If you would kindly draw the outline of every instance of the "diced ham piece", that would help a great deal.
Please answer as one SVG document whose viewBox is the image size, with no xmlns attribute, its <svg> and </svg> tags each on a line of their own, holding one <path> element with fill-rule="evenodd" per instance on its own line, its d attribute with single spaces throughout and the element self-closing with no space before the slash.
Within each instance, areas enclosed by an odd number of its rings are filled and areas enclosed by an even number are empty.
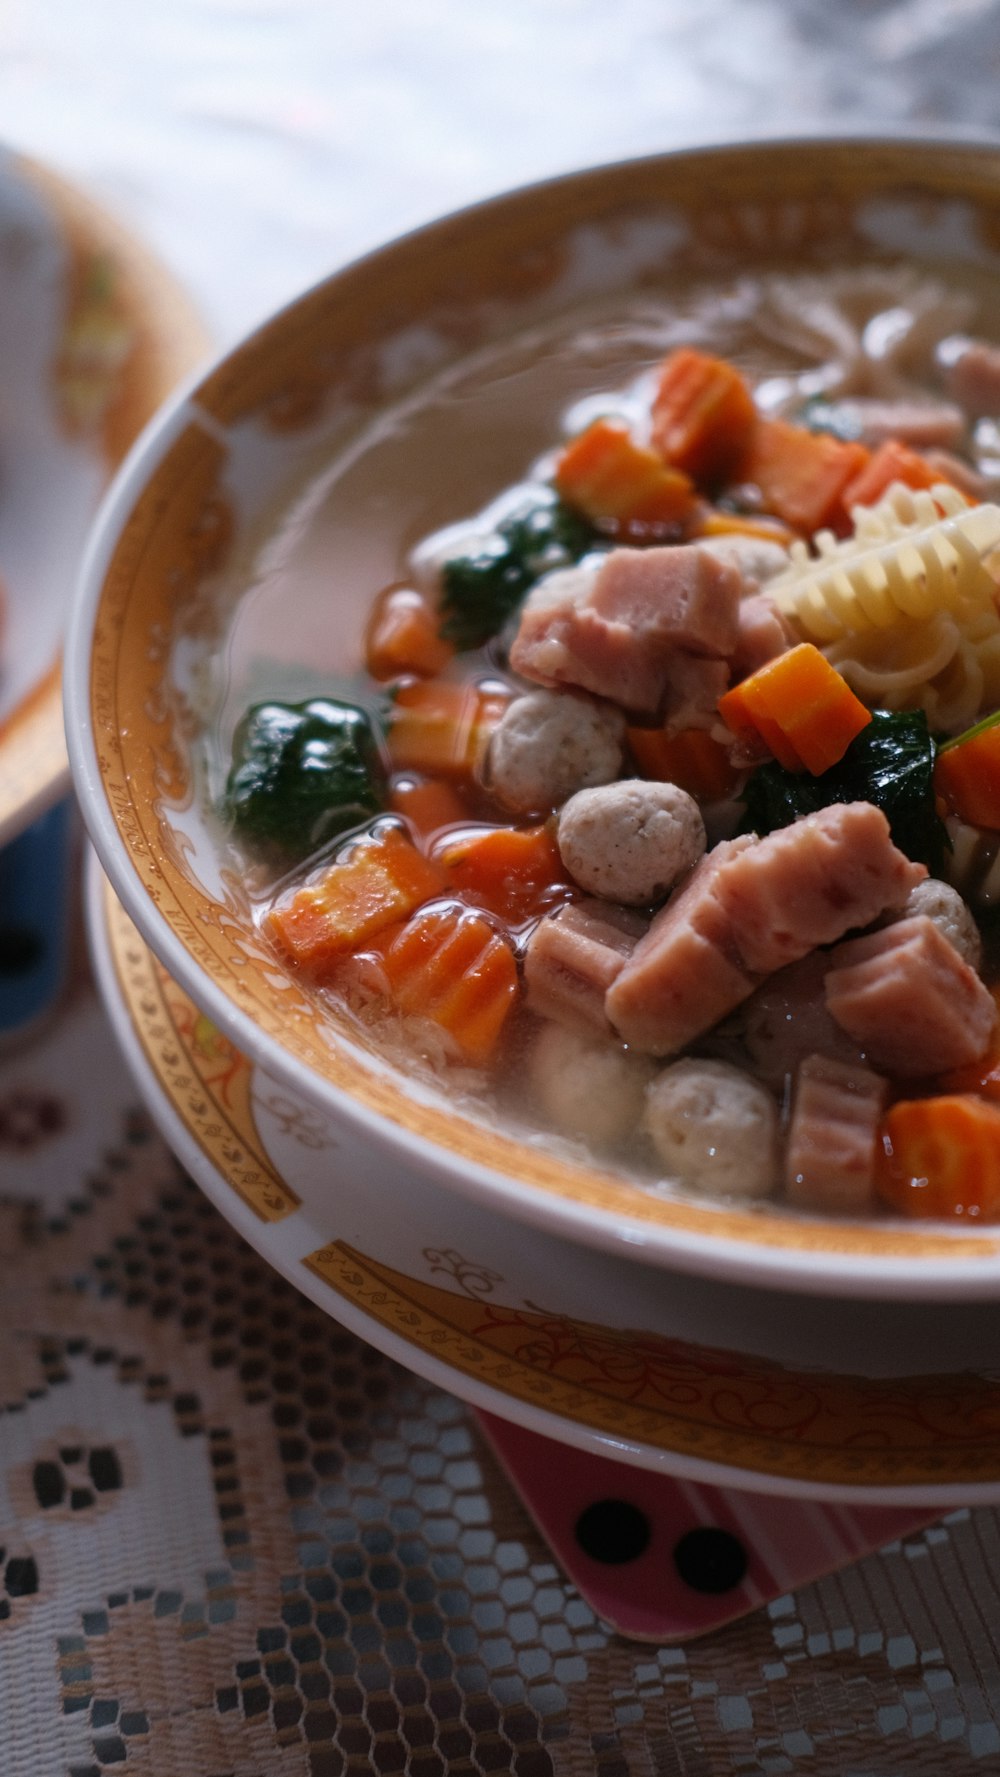
<svg viewBox="0 0 1000 1777">
<path fill-rule="evenodd" d="M 535 1013 L 572 1027 L 613 1035 L 604 1007 L 605 994 L 648 926 L 645 919 L 633 911 L 591 898 L 564 906 L 538 922 L 528 941 L 523 962 L 527 1004 Z"/>
<path fill-rule="evenodd" d="M 731 661 L 732 683 L 737 683 L 775 658 L 788 651 L 797 639 L 772 598 L 764 592 L 743 599 L 738 609 L 738 641 Z"/>
<path fill-rule="evenodd" d="M 946 342 L 943 375 L 948 392 L 972 418 L 1000 416 L 1000 347 L 973 340 L 957 341 Z"/>
<path fill-rule="evenodd" d="M 758 841 L 747 835 L 717 845 L 660 911 L 607 991 L 605 1006 L 611 1023 L 625 1041 L 652 1054 L 672 1055 L 706 1031 L 749 996 L 764 977 L 899 905 L 927 872 L 895 849 L 884 814 L 868 803 L 852 803 L 825 807 Z"/>
<path fill-rule="evenodd" d="M 851 929 L 868 925 L 887 909 L 901 906 L 912 888 L 927 876 L 925 866 L 912 863 L 893 845 L 886 816 L 868 802 L 829 805 L 760 840 L 752 850 L 741 852 L 719 876 L 715 894 L 734 935 L 741 961 L 747 969 L 764 976 L 804 956 L 812 949 L 835 942 Z"/>
<path fill-rule="evenodd" d="M 607 555 L 595 579 L 590 602 L 595 613 L 610 623 L 624 623 L 656 651 L 664 646 L 707 658 L 728 658 L 736 646 L 742 577 L 733 560 L 712 556 L 697 547 L 676 545 L 641 549 L 618 548 Z"/>
<path fill-rule="evenodd" d="M 714 700 L 728 684 L 727 661 L 736 647 L 742 575 L 734 562 L 688 545 L 612 550 L 598 567 L 582 567 L 548 576 L 527 596 L 510 655 L 511 667 L 526 678 L 547 686 L 574 685 L 615 703 L 639 721 L 660 722 L 671 703 L 691 703 L 691 662 L 713 662 L 708 693 L 699 688 L 698 699 L 710 694 Z M 672 693 L 675 672 L 680 676 Z"/>
<path fill-rule="evenodd" d="M 719 911 L 714 891 L 729 862 L 761 843 L 746 835 L 719 844 L 701 860 L 686 883 L 660 911 L 606 992 L 605 1008 L 611 1023 L 625 1041 L 641 1051 L 658 1055 L 675 1054 L 749 996 L 758 982 L 741 967 L 726 920 Z"/>
<path fill-rule="evenodd" d="M 845 1064 L 818 1053 L 804 1059 L 798 1071 L 785 1157 L 786 1197 L 799 1207 L 826 1212 L 861 1213 L 873 1207 L 880 1121 L 887 1095 L 887 1082 L 866 1066 Z"/>
<path fill-rule="evenodd" d="M 861 1046 L 875 1066 L 898 1078 L 941 1073 L 976 1061 L 986 1050 L 996 1017 L 996 1004 L 981 980 L 930 918 L 916 915 L 836 948 L 826 978 L 826 1001 L 832 1017 Z"/>
<path fill-rule="evenodd" d="M 857 417 L 863 442 L 876 446 L 892 438 L 918 450 L 936 448 L 949 449 L 961 440 L 967 425 L 965 415 L 960 407 L 948 402 L 910 399 L 884 400 L 860 397 L 843 402 L 844 408 Z"/>
</svg>

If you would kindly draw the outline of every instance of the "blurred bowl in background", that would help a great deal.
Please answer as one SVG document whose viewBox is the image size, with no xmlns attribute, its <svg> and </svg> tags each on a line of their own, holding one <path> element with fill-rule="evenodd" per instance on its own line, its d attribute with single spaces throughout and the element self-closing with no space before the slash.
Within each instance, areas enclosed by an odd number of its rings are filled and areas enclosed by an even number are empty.
<svg viewBox="0 0 1000 1777">
<path fill-rule="evenodd" d="M 71 184 L 31 159 L 4 148 L 0 153 L 0 594 L 4 613 L 0 634 L 0 846 L 4 846 L 68 788 L 60 683 L 60 651 L 81 552 L 103 494 L 132 442 L 169 393 L 208 353 L 208 338 L 189 301 L 164 267 L 120 224 Z"/>
</svg>

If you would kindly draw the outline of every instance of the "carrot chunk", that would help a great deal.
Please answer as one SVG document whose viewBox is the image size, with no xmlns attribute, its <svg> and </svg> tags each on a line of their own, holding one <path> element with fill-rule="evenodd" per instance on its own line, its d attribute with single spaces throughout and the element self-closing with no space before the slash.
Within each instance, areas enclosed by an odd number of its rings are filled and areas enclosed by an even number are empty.
<svg viewBox="0 0 1000 1777">
<path fill-rule="evenodd" d="M 943 797 L 951 812 L 970 825 L 1000 831 L 1000 717 L 991 716 L 954 742 L 945 744 L 938 753 L 934 773 L 935 790 Z"/>
<path fill-rule="evenodd" d="M 871 720 L 871 714 L 821 652 L 812 643 L 803 643 L 770 661 L 721 697 L 717 708 L 726 723 L 740 739 L 755 743 L 762 739 L 782 765 L 792 771 L 805 769 L 817 776 L 839 761 L 852 741 Z"/>
<path fill-rule="evenodd" d="M 392 786 L 389 797 L 389 806 L 392 812 L 402 815 L 421 840 L 430 839 L 442 829 L 458 825 L 469 819 L 469 811 L 457 790 L 449 783 L 430 778 L 411 776 L 399 778 Z"/>
<path fill-rule="evenodd" d="M 928 489 L 944 479 L 921 454 L 897 440 L 889 439 L 878 447 L 845 489 L 843 499 L 847 511 L 858 505 L 868 506 L 874 504 L 883 497 L 893 483 L 900 482 L 913 490 Z"/>
<path fill-rule="evenodd" d="M 340 958 L 442 891 L 446 879 L 440 867 L 422 855 L 397 827 L 385 827 L 381 832 L 357 841 L 344 858 L 328 865 L 316 878 L 274 906 L 265 920 L 265 929 L 288 958 L 320 981 Z"/>
<path fill-rule="evenodd" d="M 384 937 L 377 947 L 378 961 L 389 1001 L 403 1014 L 427 1017 L 450 1034 L 464 1059 L 481 1066 L 491 1057 L 519 991 L 513 950 L 488 919 L 473 910 L 453 906 L 424 909 Z"/>
<path fill-rule="evenodd" d="M 555 839 L 547 825 L 528 828 L 497 827 L 448 836 L 435 849 L 435 858 L 447 871 L 451 887 L 465 899 L 515 925 L 536 916 L 573 894 L 564 872 Z"/>
<path fill-rule="evenodd" d="M 673 351 L 663 363 L 652 407 L 652 443 L 666 462 L 698 481 L 710 481 L 723 475 L 748 446 L 757 418 L 752 392 L 741 373 L 727 361 L 689 347 Z"/>
<path fill-rule="evenodd" d="M 374 679 L 384 681 L 412 674 L 427 677 L 440 673 L 453 655 L 455 649 L 439 634 L 435 615 L 425 598 L 416 590 L 403 586 L 389 586 L 379 597 L 375 604 L 365 636 L 365 654 L 368 671 Z"/>
<path fill-rule="evenodd" d="M 634 441 L 624 422 L 599 418 L 565 447 L 556 464 L 553 481 L 562 498 L 606 532 L 620 539 L 631 537 L 636 540 L 674 533 L 684 526 L 696 510 L 696 494 L 688 475 L 666 465 L 658 453 Z"/>
<path fill-rule="evenodd" d="M 738 480 L 753 483 L 759 488 L 765 509 L 787 524 L 808 535 L 825 526 L 837 527 L 846 521 L 845 491 L 867 462 L 869 453 L 861 443 L 841 441 L 829 434 L 815 433 L 786 421 L 760 419 L 737 469 Z"/>
<path fill-rule="evenodd" d="M 652 780 L 674 783 L 700 801 L 715 801 L 729 796 L 737 786 L 741 773 L 732 765 L 727 749 L 704 730 L 690 729 L 671 734 L 664 729 L 628 728 L 627 733 L 630 750 L 643 775 Z"/>
<path fill-rule="evenodd" d="M 413 682 L 401 688 L 396 697 L 387 742 L 394 767 L 461 781 L 471 781 L 484 756 L 489 737 L 513 694 L 507 690 L 459 680 L 433 679 Z"/>
<path fill-rule="evenodd" d="M 887 1113 L 882 1126 L 882 1149 L 877 1188 L 882 1199 L 900 1212 L 915 1217 L 1000 1219 L 1000 1108 L 972 1095 L 957 1094 L 896 1102 Z"/>
</svg>

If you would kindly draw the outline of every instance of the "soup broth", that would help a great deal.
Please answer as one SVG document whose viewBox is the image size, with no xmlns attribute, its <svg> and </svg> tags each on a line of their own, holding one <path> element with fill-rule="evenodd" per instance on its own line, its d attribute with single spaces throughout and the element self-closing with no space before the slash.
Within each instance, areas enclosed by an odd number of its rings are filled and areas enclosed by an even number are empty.
<svg viewBox="0 0 1000 1777">
<path fill-rule="evenodd" d="M 820 1211 L 992 1214 L 966 1182 L 927 1186 L 918 1164 L 939 1117 L 970 1147 L 992 1140 L 993 963 L 982 963 L 1000 820 L 968 800 L 968 730 L 1000 706 L 1000 636 L 992 514 L 1000 462 L 1000 351 L 987 340 L 985 290 L 889 265 L 825 274 L 774 272 L 583 312 L 470 357 L 367 426 L 294 500 L 235 611 L 209 729 L 205 780 L 274 952 L 377 1036 L 391 1060 L 494 1116 L 619 1165 L 652 1188 L 795 1202 Z M 819 880 L 834 881 L 839 910 L 808 906 Z"/>
</svg>

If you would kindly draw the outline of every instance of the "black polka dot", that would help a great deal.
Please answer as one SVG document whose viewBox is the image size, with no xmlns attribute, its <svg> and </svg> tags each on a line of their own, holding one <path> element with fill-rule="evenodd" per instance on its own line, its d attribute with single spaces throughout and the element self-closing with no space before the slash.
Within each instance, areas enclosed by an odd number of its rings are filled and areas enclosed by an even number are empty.
<svg viewBox="0 0 1000 1777">
<path fill-rule="evenodd" d="M 608 1565 L 619 1565 L 633 1561 L 643 1554 L 650 1543 L 652 1531 L 649 1519 L 640 1509 L 626 1500 L 608 1498 L 591 1503 L 582 1513 L 575 1524 L 575 1537 L 583 1552 L 592 1559 Z"/>
</svg>

